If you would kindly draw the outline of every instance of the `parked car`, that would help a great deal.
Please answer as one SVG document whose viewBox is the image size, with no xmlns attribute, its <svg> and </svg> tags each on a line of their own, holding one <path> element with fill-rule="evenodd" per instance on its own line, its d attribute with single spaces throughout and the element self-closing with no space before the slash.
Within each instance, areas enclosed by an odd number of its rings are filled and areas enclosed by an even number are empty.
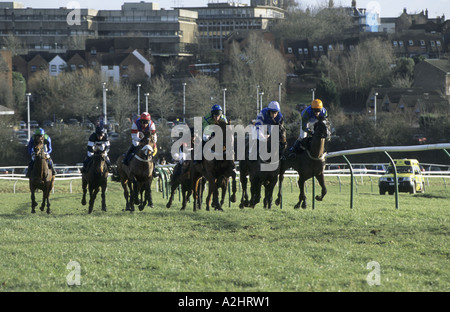
<svg viewBox="0 0 450 312">
<path fill-rule="evenodd" d="M 21 121 L 20 120 L 19 125 L 21 129 L 27 128 L 27 125 L 25 121 Z"/>
<path fill-rule="evenodd" d="M 73 126 L 79 126 L 80 124 L 78 120 L 74 118 L 70 118 L 69 120 L 68 118 L 67 124 Z"/>
<path fill-rule="evenodd" d="M 373 165 L 368 165 L 367 168 L 368 170 L 377 171 L 371 173 L 382 174 L 386 173 L 387 167 L 385 164 L 371 164 Z"/>
<path fill-rule="evenodd" d="M 39 123 L 37 121 L 33 120 L 31 120 L 30 123 L 30 128 L 37 128 L 39 127 Z"/>
<path fill-rule="evenodd" d="M 43 125 L 45 127 L 52 127 L 54 126 L 54 122 L 50 120 L 44 120 Z"/>
<path fill-rule="evenodd" d="M 425 189 L 425 181 L 422 175 L 419 164 L 418 160 L 414 159 L 401 159 L 397 160 L 394 160 L 395 166 L 396 164 L 398 191 L 401 192 L 408 192 L 414 194 L 418 191 L 424 193 Z M 392 166 L 389 166 L 386 174 L 380 177 L 379 182 L 379 191 L 380 195 L 384 195 L 386 191 L 390 194 L 394 194 L 395 190 L 394 170 Z"/>
<path fill-rule="evenodd" d="M 116 132 L 110 132 L 108 135 L 109 140 L 112 141 L 118 141 L 116 140 L 120 139 L 120 137 L 118 133 Z"/>
</svg>

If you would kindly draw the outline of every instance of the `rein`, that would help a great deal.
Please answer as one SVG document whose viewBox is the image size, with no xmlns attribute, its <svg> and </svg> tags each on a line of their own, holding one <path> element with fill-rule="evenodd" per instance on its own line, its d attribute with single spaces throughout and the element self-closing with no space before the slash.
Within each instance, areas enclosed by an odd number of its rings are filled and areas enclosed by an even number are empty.
<svg viewBox="0 0 450 312">
<path fill-rule="evenodd" d="M 324 161 L 326 157 L 327 153 L 322 154 L 322 156 L 318 157 L 317 158 L 312 156 L 309 151 L 310 150 L 306 150 L 307 153 L 310 159 L 315 160 Z"/>
<path fill-rule="evenodd" d="M 152 156 L 149 156 L 149 160 L 148 158 L 147 160 L 142 158 L 135 154 L 134 157 L 138 160 L 142 162 L 144 162 L 148 163 L 152 161 Z"/>
</svg>

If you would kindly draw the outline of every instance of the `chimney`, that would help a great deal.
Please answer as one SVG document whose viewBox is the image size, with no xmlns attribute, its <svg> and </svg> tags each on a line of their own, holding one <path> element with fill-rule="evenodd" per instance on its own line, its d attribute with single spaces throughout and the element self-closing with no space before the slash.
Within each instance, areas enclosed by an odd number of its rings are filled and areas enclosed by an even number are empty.
<svg viewBox="0 0 450 312">
<path fill-rule="evenodd" d="M 356 8 L 356 0 L 352 0 L 352 5 L 351 3 L 352 8 Z"/>
</svg>

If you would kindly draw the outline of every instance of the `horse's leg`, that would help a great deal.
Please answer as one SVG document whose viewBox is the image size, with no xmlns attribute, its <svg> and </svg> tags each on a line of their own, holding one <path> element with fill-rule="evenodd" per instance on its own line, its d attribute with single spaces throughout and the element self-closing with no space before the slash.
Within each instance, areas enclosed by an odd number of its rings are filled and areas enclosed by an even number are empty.
<svg viewBox="0 0 450 312">
<path fill-rule="evenodd" d="M 35 208 L 38 204 L 35 199 L 35 189 L 33 186 L 31 189 L 31 196 L 32 208 L 31 213 L 36 213 Z"/>
<path fill-rule="evenodd" d="M 282 186 L 284 179 L 284 172 L 282 173 L 280 172 L 278 180 L 279 185 L 277 199 L 276 198 L 275 203 L 277 206 L 281 204 L 282 196 Z"/>
<path fill-rule="evenodd" d="M 148 188 L 147 186 L 148 192 L 148 205 L 150 208 L 154 208 L 154 205 L 152 199 L 151 183 L 152 182 L 148 183 Z"/>
<path fill-rule="evenodd" d="M 93 186 L 89 186 L 89 193 L 90 197 L 89 204 L 89 208 L 88 212 L 89 214 L 92 213 L 95 200 L 98 192 L 99 192 L 99 188 L 98 187 L 94 188 Z"/>
<path fill-rule="evenodd" d="M 236 172 L 234 169 L 231 176 L 232 178 L 232 194 L 230 200 L 233 203 L 237 202 L 236 201 L 236 194 L 237 190 L 236 179 Z"/>
<path fill-rule="evenodd" d="M 265 193 L 265 199 L 267 203 L 267 208 L 270 209 L 271 209 L 273 198 L 273 193 L 277 180 L 275 176 L 270 182 L 270 184 L 266 186 Z"/>
<path fill-rule="evenodd" d="M 240 180 L 242 188 L 242 192 L 241 201 L 239 207 L 241 209 L 248 205 L 248 201 L 247 186 L 248 179 L 245 173 L 241 172 Z"/>
<path fill-rule="evenodd" d="M 123 182 L 122 181 L 123 194 L 126 201 L 126 206 L 125 211 L 130 210 L 129 205 L 129 195 L 127 183 Z"/>
<path fill-rule="evenodd" d="M 50 214 L 51 213 L 50 204 L 50 197 L 51 187 L 49 186 L 46 191 L 46 196 L 47 210 L 47 214 Z"/>
<path fill-rule="evenodd" d="M 171 188 L 171 192 L 168 203 L 166 204 L 166 208 L 170 208 L 172 204 L 173 198 L 177 188 L 179 185 L 178 180 L 174 181 L 170 184 Z"/>
<path fill-rule="evenodd" d="M 81 203 L 84 207 L 85 206 L 87 202 L 86 201 L 87 185 L 87 180 L 83 178 L 82 179 L 82 186 L 83 194 Z"/>
<path fill-rule="evenodd" d="M 209 211 L 210 209 L 211 203 L 211 199 L 213 192 L 213 184 L 215 184 L 215 182 L 214 180 L 212 184 L 209 180 L 208 183 L 208 193 L 206 199 L 206 210 Z M 214 203 L 213 204 L 214 206 Z"/>
<path fill-rule="evenodd" d="M 322 201 L 327 192 L 327 190 L 325 185 L 325 181 L 323 173 L 316 176 L 317 180 L 319 183 L 322 189 L 321 192 L 321 196 L 318 195 L 315 197 L 317 201 Z"/>
<path fill-rule="evenodd" d="M 44 211 L 46 202 L 46 189 L 45 184 L 42 191 L 43 196 L 42 194 L 42 200 L 40 208 L 41 211 Z"/>
<path fill-rule="evenodd" d="M 102 211 L 106 212 L 107 211 L 106 200 L 106 195 L 107 183 L 106 181 L 102 184 L 101 189 L 102 206 Z"/>
<path fill-rule="evenodd" d="M 301 176 L 298 182 L 300 190 L 299 198 L 299 202 L 297 204 L 294 208 L 298 209 L 300 206 L 300 204 L 302 208 L 305 209 L 307 208 L 307 204 L 306 197 L 304 189 L 305 181 Z"/>
</svg>

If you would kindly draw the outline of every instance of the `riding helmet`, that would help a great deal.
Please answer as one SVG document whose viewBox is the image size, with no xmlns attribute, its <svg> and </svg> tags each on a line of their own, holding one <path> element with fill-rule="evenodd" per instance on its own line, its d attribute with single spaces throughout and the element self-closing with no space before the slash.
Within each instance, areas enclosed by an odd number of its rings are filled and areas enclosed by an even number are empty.
<svg viewBox="0 0 450 312">
<path fill-rule="evenodd" d="M 221 106 L 216 104 L 217 105 L 213 105 L 211 109 L 211 112 L 214 116 L 214 114 L 218 114 L 217 113 L 222 111 L 222 107 Z"/>
<path fill-rule="evenodd" d="M 141 120 L 145 120 L 150 121 L 151 119 L 151 115 L 147 112 L 143 112 L 140 117 Z"/>
<path fill-rule="evenodd" d="M 316 99 L 312 102 L 311 107 L 314 109 L 321 109 L 323 108 L 323 104 L 321 100 L 320 99 Z"/>
<path fill-rule="evenodd" d="M 35 135 L 39 135 L 41 136 L 45 134 L 45 133 L 44 129 L 40 128 L 35 130 Z"/>
<path fill-rule="evenodd" d="M 271 101 L 268 106 L 268 110 L 271 111 L 281 112 L 280 111 L 280 106 L 278 102 L 276 101 Z"/>
<path fill-rule="evenodd" d="M 96 129 L 96 131 L 95 131 L 97 135 L 101 135 L 106 133 L 106 129 L 105 129 L 101 126 L 97 126 Z"/>
</svg>

